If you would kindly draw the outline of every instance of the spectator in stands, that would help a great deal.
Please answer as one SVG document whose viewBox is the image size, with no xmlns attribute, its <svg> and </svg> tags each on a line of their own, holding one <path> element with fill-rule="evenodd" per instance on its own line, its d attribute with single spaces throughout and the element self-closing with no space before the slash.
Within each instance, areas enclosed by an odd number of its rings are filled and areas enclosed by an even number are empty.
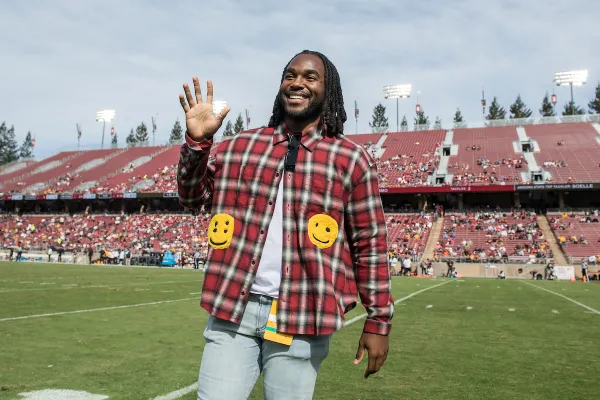
<svg viewBox="0 0 600 400">
<path fill-rule="evenodd" d="M 199 374 L 198 399 L 220 398 L 225 385 L 231 398 L 242 398 L 255 383 L 264 365 L 266 399 L 287 398 L 297 391 L 311 397 L 320 363 L 326 356 L 330 336 L 342 322 L 343 310 L 339 306 L 346 285 L 340 281 L 339 285 L 323 281 L 323 276 L 330 276 L 329 266 L 315 251 L 340 255 L 339 260 L 356 260 L 354 265 L 339 264 L 341 276 L 346 268 L 358 271 L 356 285 L 369 311 L 355 361 L 357 365 L 368 348 L 369 364 L 364 377 L 377 372 L 385 360 L 389 345 L 388 336 L 393 306 L 390 290 L 386 231 L 376 178 L 376 170 L 368 154 L 342 137 L 345 114 L 339 77 L 335 68 L 322 54 L 304 51 L 292 59 L 284 71 L 269 127 L 255 132 L 239 134 L 221 143 L 214 158 L 209 159 L 212 138 L 221 125 L 229 106 L 215 116 L 212 103 L 213 89 L 210 83 L 206 104 L 202 100 L 198 80 L 194 78 L 195 100 L 187 86 L 180 100 L 186 115 L 186 143 L 182 147 L 178 175 L 179 198 L 182 205 L 192 208 L 213 204 L 214 218 L 209 226 L 218 241 L 210 252 L 201 303 L 211 314 L 205 332 L 206 342 Z M 259 326 L 246 330 L 238 324 L 242 319 L 256 321 L 259 308 L 270 307 L 280 330 L 265 332 L 265 338 L 257 334 Z M 308 199 L 303 203 L 306 207 L 319 206 L 319 213 L 307 221 L 307 232 L 290 231 L 293 224 L 288 208 L 299 206 L 298 199 Z M 346 165 L 348 169 L 339 169 L 332 191 L 316 183 L 329 180 L 323 173 L 333 166 Z M 260 232 L 283 232 L 283 267 L 280 247 L 272 247 Z M 318 201 L 325 196 L 334 202 L 348 203 L 339 215 Z M 242 225 L 240 238 L 227 236 L 226 228 L 229 221 Z M 250 230 L 237 216 L 236 207 L 241 208 L 255 220 Z M 294 187 L 293 170 L 298 183 L 305 171 L 311 171 L 312 185 Z M 237 173 L 247 174 L 254 168 L 262 173 L 249 176 L 241 193 Z M 239 156 L 223 160 L 223 152 L 249 154 L 242 169 Z M 336 181 L 343 176 L 354 182 L 346 200 L 344 185 Z M 336 242 L 338 227 L 343 217 L 347 223 L 339 233 L 348 236 Z M 233 260 L 253 260 L 260 256 L 260 262 L 239 263 Z M 260 188 L 250 200 L 253 185 Z M 236 374 L 236 385 L 226 378 Z M 302 265 L 300 260 L 313 263 L 313 267 Z M 306 243 L 307 248 L 297 248 L 298 243 Z M 285 336 L 303 333 L 302 338 Z M 326 273 L 313 275 L 314 269 Z M 280 303 L 270 301 L 279 296 Z M 285 344 L 272 344 L 271 339 Z"/>
</svg>

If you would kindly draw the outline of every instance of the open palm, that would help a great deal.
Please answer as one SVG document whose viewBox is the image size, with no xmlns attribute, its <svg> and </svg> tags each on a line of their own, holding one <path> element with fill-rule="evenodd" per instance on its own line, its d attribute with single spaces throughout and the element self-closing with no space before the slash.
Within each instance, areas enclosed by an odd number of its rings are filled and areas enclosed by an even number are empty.
<svg viewBox="0 0 600 400">
<path fill-rule="evenodd" d="M 218 114 L 214 114 L 213 109 L 213 86 L 211 80 L 207 81 L 207 93 L 206 102 L 203 102 L 202 95 L 198 78 L 194 76 L 193 81 L 195 93 L 195 100 L 192 95 L 189 87 L 186 82 L 183 86 L 185 95 L 179 95 L 180 102 L 186 115 L 186 126 L 188 134 L 193 140 L 198 141 L 212 137 L 222 125 L 224 119 L 230 110 L 228 106 L 224 107 Z"/>
</svg>

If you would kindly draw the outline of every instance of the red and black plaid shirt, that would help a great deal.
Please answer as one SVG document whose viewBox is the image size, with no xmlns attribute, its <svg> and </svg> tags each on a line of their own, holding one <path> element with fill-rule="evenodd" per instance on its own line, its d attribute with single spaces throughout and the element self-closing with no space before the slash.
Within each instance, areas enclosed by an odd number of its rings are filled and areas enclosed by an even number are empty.
<svg viewBox="0 0 600 400">
<path fill-rule="evenodd" d="M 358 293 L 368 314 L 364 327 L 365 332 L 384 335 L 389 334 L 394 310 L 387 253 L 387 231 L 378 186 L 376 164 L 364 149 L 344 136 L 334 137 L 317 128 L 303 135 L 294 173 L 285 171 L 284 164 L 291 132 L 283 125 L 276 129 L 267 128 L 244 132 L 222 141 L 211 154 L 212 139 L 196 143 L 186 133 L 186 142 L 181 149 L 178 173 L 179 201 L 184 206 L 193 209 L 204 206 L 214 214 L 227 214 L 234 218 L 234 231 L 229 247 L 218 250 L 210 246 L 200 305 L 212 315 L 238 324 L 241 320 L 259 263 L 273 212 L 278 188 L 283 178 L 283 251 L 277 322 L 279 331 L 292 334 L 329 334 L 344 326 L 344 314 L 355 307 Z M 330 248 L 316 247 L 309 238 L 308 220 L 315 214 L 326 214 L 337 222 L 338 234 Z"/>
</svg>

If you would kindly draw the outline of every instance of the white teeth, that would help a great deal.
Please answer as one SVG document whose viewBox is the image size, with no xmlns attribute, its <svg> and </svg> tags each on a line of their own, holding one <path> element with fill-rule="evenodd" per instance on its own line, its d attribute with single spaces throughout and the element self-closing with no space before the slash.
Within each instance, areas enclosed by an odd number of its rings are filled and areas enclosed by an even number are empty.
<svg viewBox="0 0 600 400">
<path fill-rule="evenodd" d="M 303 99 L 303 97 L 301 96 L 290 96 L 291 99 Z"/>
</svg>

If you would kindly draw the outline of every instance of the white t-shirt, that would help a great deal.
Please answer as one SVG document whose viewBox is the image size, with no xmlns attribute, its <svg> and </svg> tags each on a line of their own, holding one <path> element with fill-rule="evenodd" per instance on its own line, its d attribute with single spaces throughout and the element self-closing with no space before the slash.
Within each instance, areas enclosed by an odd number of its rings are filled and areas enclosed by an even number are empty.
<svg viewBox="0 0 600 400">
<path fill-rule="evenodd" d="M 251 293 L 260 294 L 275 298 L 278 298 L 281 279 L 283 244 L 283 179 L 281 179 L 277 194 L 273 215 L 268 228 L 266 240 L 255 278 L 250 291 Z"/>
</svg>

